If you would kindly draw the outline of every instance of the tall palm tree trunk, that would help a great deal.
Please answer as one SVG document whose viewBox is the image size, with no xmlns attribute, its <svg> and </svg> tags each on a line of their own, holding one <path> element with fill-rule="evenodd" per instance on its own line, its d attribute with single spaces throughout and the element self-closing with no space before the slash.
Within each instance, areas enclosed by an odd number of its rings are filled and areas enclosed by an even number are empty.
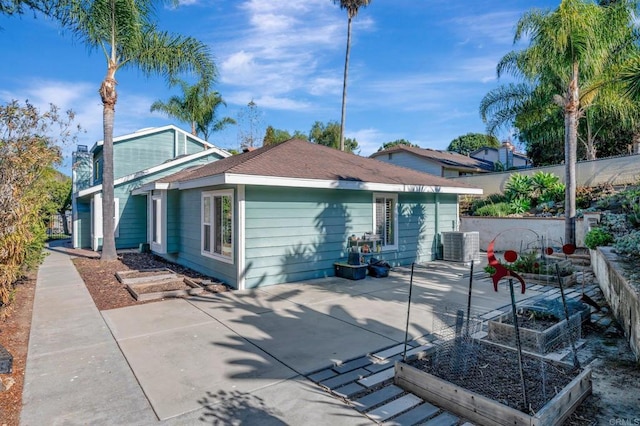
<svg viewBox="0 0 640 426">
<path fill-rule="evenodd" d="M 351 38 L 352 20 L 352 16 L 349 14 L 348 21 L 347 42 L 346 51 L 344 71 L 343 82 L 342 104 L 341 113 L 340 138 L 340 150 L 343 151 L 345 150 L 344 141 L 344 133 L 346 114 L 346 107 L 347 85 L 349 62 L 350 50 Z"/>
<path fill-rule="evenodd" d="M 107 75 L 102 83 L 99 91 L 103 105 L 103 167 L 102 182 L 103 242 L 102 247 L 101 260 L 106 261 L 116 260 L 117 256 L 115 244 L 115 237 L 114 178 L 113 151 L 113 132 L 115 109 L 115 105 L 117 101 L 116 82 L 114 77 L 116 68 L 109 64 Z"/>
<path fill-rule="evenodd" d="M 579 103 L 579 98 L 578 79 L 579 73 L 578 62 L 573 62 L 572 77 L 569 85 L 565 107 L 565 182 L 566 186 L 565 195 L 565 244 L 576 244 L 576 232 L 575 228 L 576 224 L 576 171 L 577 149 L 577 134 Z"/>
</svg>

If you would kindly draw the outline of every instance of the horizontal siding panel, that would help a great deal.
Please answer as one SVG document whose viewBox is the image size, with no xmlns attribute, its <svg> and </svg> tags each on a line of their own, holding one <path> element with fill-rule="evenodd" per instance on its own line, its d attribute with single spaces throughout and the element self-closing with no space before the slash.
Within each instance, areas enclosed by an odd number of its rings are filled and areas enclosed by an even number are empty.
<svg viewBox="0 0 640 426">
<path fill-rule="evenodd" d="M 372 213 L 371 211 L 368 218 L 336 217 L 327 217 L 316 223 L 314 218 L 295 218 L 291 217 L 287 218 L 271 217 L 273 218 L 256 219 L 246 220 L 246 230 L 254 230 L 274 228 L 314 227 L 317 231 L 328 227 L 341 227 L 342 229 L 351 228 L 360 228 L 368 230 L 370 232 L 372 228 Z"/>
<path fill-rule="evenodd" d="M 246 257 L 247 261 L 246 282 L 247 287 L 263 286 L 284 282 L 308 279 L 333 275 L 333 263 L 346 259 L 346 242 L 349 235 L 372 231 L 373 197 L 371 193 L 356 191 L 344 191 L 313 189 L 246 187 Z"/>
<path fill-rule="evenodd" d="M 174 158 L 174 138 L 175 132 L 172 130 L 167 130 L 162 132 L 138 137 L 133 137 L 125 141 L 114 144 L 114 176 L 117 178 L 164 163 L 166 161 Z"/>
<path fill-rule="evenodd" d="M 303 240 L 305 245 L 316 246 L 320 245 L 322 243 L 331 243 L 340 244 L 346 247 L 346 239 L 344 239 L 342 235 L 329 233 L 325 236 L 318 235 L 318 233 L 300 233 L 296 235 L 283 234 L 283 230 L 273 230 L 273 232 L 281 235 L 275 236 L 266 236 L 254 238 L 247 240 L 246 249 L 261 248 L 275 248 L 280 247 L 289 248 L 301 243 Z"/>
</svg>

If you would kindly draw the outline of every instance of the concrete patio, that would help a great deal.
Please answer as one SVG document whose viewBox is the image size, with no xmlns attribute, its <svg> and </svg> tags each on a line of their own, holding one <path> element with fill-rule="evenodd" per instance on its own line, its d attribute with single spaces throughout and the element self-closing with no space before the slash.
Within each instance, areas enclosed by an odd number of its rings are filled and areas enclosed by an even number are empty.
<svg viewBox="0 0 640 426">
<path fill-rule="evenodd" d="M 25 385 L 22 424 L 194 424 L 222 422 L 228 424 L 371 424 L 371 420 L 327 392 L 306 377 L 312 373 L 404 342 L 409 286 L 409 269 L 397 269 L 387 278 L 352 281 L 334 277 L 260 289 L 169 300 L 124 308 L 98 312 L 67 254 L 52 251 L 39 271 Z M 443 312 L 466 308 L 468 288 L 468 266 L 444 262 L 432 262 L 416 271 L 408 332 L 415 345 L 429 340 L 431 333 L 443 327 Z M 478 314 L 490 312 L 509 303 L 509 293 L 503 285 L 497 294 L 479 266 L 475 267 L 472 310 Z M 529 289 L 525 295 L 517 294 L 518 300 L 541 294 Z"/>
</svg>

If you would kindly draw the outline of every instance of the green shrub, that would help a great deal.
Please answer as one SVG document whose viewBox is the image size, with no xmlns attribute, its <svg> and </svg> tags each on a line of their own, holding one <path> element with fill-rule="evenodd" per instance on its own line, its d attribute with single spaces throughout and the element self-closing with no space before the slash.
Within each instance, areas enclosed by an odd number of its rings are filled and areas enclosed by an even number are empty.
<svg viewBox="0 0 640 426">
<path fill-rule="evenodd" d="M 625 214 L 607 213 L 603 213 L 601 219 L 600 226 L 606 231 L 611 234 L 614 238 L 628 234 L 631 230 L 631 226 L 627 220 L 627 216 Z"/>
<path fill-rule="evenodd" d="M 640 259 L 640 231 L 636 230 L 629 233 L 623 236 L 617 238 L 614 244 L 614 248 L 617 253 L 624 256 L 636 259 Z"/>
<path fill-rule="evenodd" d="M 591 229 L 585 236 L 585 244 L 588 248 L 593 250 L 598 246 L 605 246 L 610 245 L 613 241 L 613 236 L 603 228 L 597 227 Z"/>
<path fill-rule="evenodd" d="M 505 195 L 509 200 L 513 200 L 517 198 L 531 197 L 534 187 L 533 182 L 531 177 L 526 175 L 522 175 L 518 173 L 513 173 L 510 177 L 505 186 Z"/>
<path fill-rule="evenodd" d="M 503 202 L 499 202 L 501 203 L 488 204 L 475 210 L 474 215 L 477 216 L 486 216 L 503 217 L 508 216 L 511 212 L 510 204 Z"/>
<path fill-rule="evenodd" d="M 510 213 L 517 214 L 522 214 L 528 212 L 531 208 L 531 200 L 523 197 L 512 199 L 509 204 Z"/>
<path fill-rule="evenodd" d="M 502 194 L 496 193 L 483 198 L 478 198 L 473 200 L 471 205 L 471 209 L 472 215 L 478 209 L 485 206 L 490 204 L 494 204 L 507 201 L 506 197 Z"/>
<path fill-rule="evenodd" d="M 565 195 L 565 184 L 561 183 L 562 182 L 558 182 L 553 185 L 542 192 L 539 198 L 539 201 L 544 202 L 560 202 L 564 201 Z"/>
</svg>

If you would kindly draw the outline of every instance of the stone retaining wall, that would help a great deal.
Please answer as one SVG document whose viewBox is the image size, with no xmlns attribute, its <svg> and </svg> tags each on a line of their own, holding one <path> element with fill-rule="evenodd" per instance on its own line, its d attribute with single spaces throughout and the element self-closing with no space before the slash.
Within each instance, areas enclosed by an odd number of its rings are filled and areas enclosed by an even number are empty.
<svg viewBox="0 0 640 426">
<path fill-rule="evenodd" d="M 590 250 L 592 268 L 604 295 L 611 308 L 616 319 L 621 325 L 638 362 L 640 362 L 640 294 L 623 276 L 620 271 L 622 268 L 616 260 L 616 254 L 612 252 L 612 247 L 598 247 L 597 250 Z"/>
</svg>

